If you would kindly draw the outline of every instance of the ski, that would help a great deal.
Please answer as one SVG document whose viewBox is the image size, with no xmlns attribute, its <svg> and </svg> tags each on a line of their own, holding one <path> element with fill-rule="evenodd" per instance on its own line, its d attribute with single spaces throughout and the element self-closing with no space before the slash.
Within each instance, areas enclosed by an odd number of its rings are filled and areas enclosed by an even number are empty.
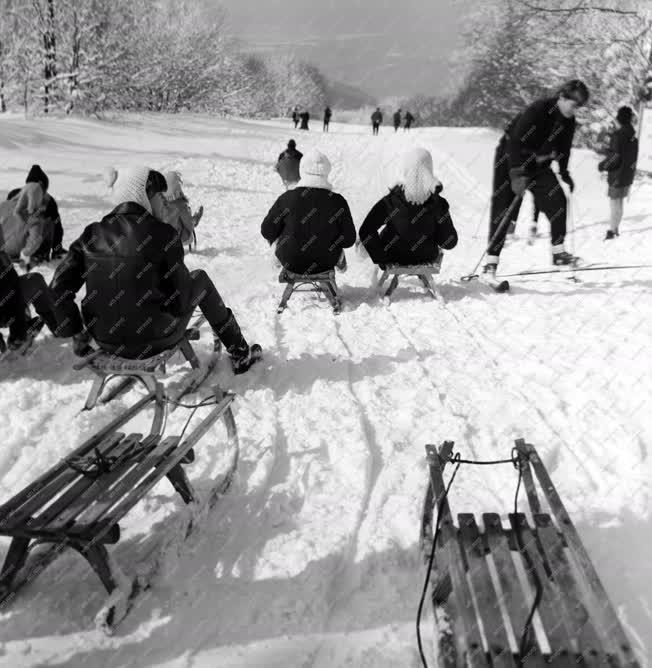
<svg viewBox="0 0 652 668">
<path fill-rule="evenodd" d="M 500 275 L 499 279 L 519 276 L 537 275 L 559 273 L 571 273 L 579 271 L 591 271 L 610 270 L 625 269 L 652 268 L 652 265 L 610 265 L 597 263 L 592 264 L 566 267 L 558 267 L 549 269 L 535 270 L 528 270 L 507 274 Z"/>
<path fill-rule="evenodd" d="M 505 280 L 500 280 L 497 278 L 488 278 L 480 277 L 480 282 L 487 285 L 492 288 L 495 292 L 500 293 L 504 293 L 509 291 L 510 287 L 509 281 Z"/>
</svg>

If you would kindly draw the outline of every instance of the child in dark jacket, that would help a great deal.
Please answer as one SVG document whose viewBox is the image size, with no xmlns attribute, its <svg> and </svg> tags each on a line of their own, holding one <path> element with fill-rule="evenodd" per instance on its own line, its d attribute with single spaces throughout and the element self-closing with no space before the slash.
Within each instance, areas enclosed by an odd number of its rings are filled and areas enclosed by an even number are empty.
<svg viewBox="0 0 652 668">
<path fill-rule="evenodd" d="M 360 240 L 372 261 L 383 269 L 389 264 L 413 265 L 434 263 L 438 257 L 441 249 L 450 250 L 456 246 L 458 239 L 450 214 L 448 202 L 439 195 L 443 187 L 434 174 L 431 154 L 424 148 L 411 149 L 404 157 L 401 178 L 388 194 L 376 203 L 366 217 L 359 231 Z"/>
<path fill-rule="evenodd" d="M 616 129 L 611 135 L 606 157 L 599 163 L 598 168 L 600 172 L 607 171 L 608 193 L 610 204 L 610 228 L 606 234 L 605 240 L 609 240 L 619 235 L 619 225 L 622 219 L 624 200 L 628 195 L 635 176 L 638 153 L 638 143 L 632 122 L 633 112 L 629 106 L 624 106 L 618 109 L 616 120 Z"/>
</svg>

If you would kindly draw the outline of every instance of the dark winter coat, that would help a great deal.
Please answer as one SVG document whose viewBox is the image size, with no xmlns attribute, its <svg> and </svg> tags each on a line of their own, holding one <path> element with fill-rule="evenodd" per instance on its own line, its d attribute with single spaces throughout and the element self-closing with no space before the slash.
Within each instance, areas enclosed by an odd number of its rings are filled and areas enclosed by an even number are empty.
<svg viewBox="0 0 652 668">
<path fill-rule="evenodd" d="M 371 116 L 371 120 L 373 124 L 381 124 L 383 120 L 383 116 L 381 112 L 379 111 L 375 111 Z"/>
<path fill-rule="evenodd" d="M 409 112 L 407 112 L 405 118 L 405 125 L 406 127 L 410 127 L 414 120 L 414 116 Z"/>
<path fill-rule="evenodd" d="M 326 108 L 326 109 L 324 112 L 324 121 L 325 123 L 329 123 L 332 116 L 332 112 L 330 108 Z"/>
<path fill-rule="evenodd" d="M 599 171 L 608 171 L 607 179 L 609 186 L 620 188 L 630 186 L 634 180 L 638 155 L 638 143 L 633 126 L 628 123 L 613 132 L 610 138 L 609 146 L 606 156 L 598 165 Z"/>
<path fill-rule="evenodd" d="M 261 234 L 271 244 L 276 242 L 276 256 L 285 268 L 295 273 L 317 273 L 334 269 L 343 249 L 351 247 L 355 243 L 356 235 L 349 206 L 343 196 L 326 189 L 299 187 L 282 194 L 276 201 L 265 218 L 261 226 Z"/>
<path fill-rule="evenodd" d="M 300 128 L 301 129 L 308 130 L 309 128 L 308 124 L 309 122 L 310 116 L 309 112 L 304 112 L 300 114 L 301 123 Z"/>
<path fill-rule="evenodd" d="M 432 262 L 438 257 L 440 247 L 449 251 L 457 245 L 458 237 L 451 218 L 448 201 L 440 196 L 441 187 L 421 205 L 410 203 L 406 200 L 402 186 L 395 186 L 388 194 L 376 203 L 366 217 L 359 231 L 359 236 L 372 261 L 377 264 L 390 264 L 412 265 Z"/>
<path fill-rule="evenodd" d="M 398 111 L 394 113 L 393 117 L 393 121 L 394 127 L 398 128 L 400 126 L 401 122 L 401 115 Z"/>
<path fill-rule="evenodd" d="M 537 171 L 548 167 L 551 162 L 536 164 L 536 155 L 546 155 L 556 150 L 560 172 L 562 175 L 568 172 L 568 164 L 576 125 L 575 118 L 564 118 L 557 106 L 558 97 L 538 100 L 531 104 L 508 124 L 505 131 L 510 168 L 523 168 L 526 174 L 533 175 Z"/>
<path fill-rule="evenodd" d="M 55 298 L 60 300 L 61 316 L 66 325 L 60 336 L 71 336 L 82 331 L 82 319 L 73 298 L 85 283 L 87 293 L 82 301 L 83 320 L 94 339 L 106 350 L 120 354 L 125 347 L 145 357 L 161 352 L 178 341 L 183 333 L 191 305 L 191 277 L 183 261 L 184 251 L 174 228 L 163 224 L 137 203 L 127 202 L 121 204 L 99 222 L 89 225 L 78 239 L 71 244 L 68 254 L 56 270 L 51 286 Z"/>
<path fill-rule="evenodd" d="M 297 183 L 300 179 L 300 161 L 303 155 L 299 150 L 288 148 L 279 155 L 275 168 L 285 183 Z"/>
</svg>

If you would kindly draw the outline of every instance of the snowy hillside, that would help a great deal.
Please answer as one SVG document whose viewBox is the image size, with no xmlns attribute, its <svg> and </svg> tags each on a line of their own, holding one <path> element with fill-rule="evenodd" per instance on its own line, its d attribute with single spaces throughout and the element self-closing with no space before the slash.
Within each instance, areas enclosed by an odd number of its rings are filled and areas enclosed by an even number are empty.
<svg viewBox="0 0 652 668">
<path fill-rule="evenodd" d="M 215 380 L 240 395 L 235 404 L 242 454 L 237 483 L 111 638 L 94 629 L 93 616 L 106 596 L 96 577 L 78 556 L 66 552 L 0 615 L 0 666 L 79 666 L 252 667 L 419 666 L 413 623 L 424 573 L 418 549 L 419 518 L 426 477 L 423 445 L 452 439 L 463 456 L 486 459 L 509 457 L 514 438 L 523 437 L 538 448 L 631 638 L 647 666 L 652 656 L 652 466 L 648 450 L 652 442 L 652 269 L 581 273 L 579 284 L 551 274 L 514 280 L 512 294 L 498 295 L 457 280 L 474 267 L 484 245 L 495 134 L 486 130 L 437 128 L 373 137 L 368 127 L 331 124 L 331 134 L 294 132 L 300 150 L 314 145 L 330 156 L 334 187 L 348 199 L 357 226 L 390 182 L 395 160 L 406 147 L 420 145 L 430 149 L 460 236 L 460 245 L 445 256 L 440 283 L 446 306 L 439 306 L 406 282 L 387 306 L 369 291 L 372 264 L 349 251 L 349 271 L 338 278 L 346 304 L 340 317 L 311 295 L 294 296 L 282 317 L 274 313 L 281 291 L 259 223 L 282 189 L 272 165 L 293 132 L 278 122 L 220 121 L 198 116 L 129 116 L 120 122 L 0 119 L 0 194 L 22 183 L 32 162 L 44 167 L 63 217 L 65 246 L 88 224 L 110 210 L 100 175 L 105 166 L 137 163 L 182 171 L 192 206 L 204 205 L 197 252 L 186 257 L 189 268 L 205 268 L 237 316 L 248 338 L 264 346 L 265 362 L 237 379 L 223 361 Z M 141 389 L 90 413 L 81 413 L 91 374 L 73 371 L 70 343 L 41 334 L 33 355 L 0 372 L 0 503 L 9 498 L 138 397 Z M 576 150 L 570 166 L 576 182 L 574 251 L 588 262 L 651 263 L 652 184 L 636 182 L 617 241 L 603 243 L 607 202 L 594 153 Z M 510 467 L 461 467 L 450 496 L 453 512 L 510 512 L 517 477 Z M 179 504 L 165 480 L 129 517 L 117 552 L 126 568 L 149 552 L 179 513 Z M 549 266 L 548 239 L 530 246 L 516 239 L 503 253 L 502 273 Z M 220 451 L 199 448 L 190 475 L 204 481 L 220 473 Z M 531 203 L 527 198 L 518 232 L 526 232 Z M 206 336 L 197 347 L 201 357 L 209 354 Z M 186 416 L 176 412 L 170 427 L 181 426 Z"/>
</svg>

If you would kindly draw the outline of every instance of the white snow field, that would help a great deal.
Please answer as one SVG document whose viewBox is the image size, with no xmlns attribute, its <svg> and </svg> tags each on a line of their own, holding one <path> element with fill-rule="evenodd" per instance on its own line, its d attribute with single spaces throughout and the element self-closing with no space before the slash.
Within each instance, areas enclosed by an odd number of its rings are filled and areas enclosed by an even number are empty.
<svg viewBox="0 0 652 668">
<path fill-rule="evenodd" d="M 645 666 L 652 656 L 652 462 L 652 269 L 578 273 L 579 284 L 553 274 L 512 280 L 512 294 L 498 295 L 479 284 L 460 284 L 459 277 L 472 269 L 485 243 L 495 133 L 489 130 L 436 128 L 371 136 L 370 128 L 332 123 L 330 134 L 293 132 L 287 122 L 222 121 L 205 116 L 128 116 L 117 121 L 0 119 L 0 182 L 3 192 L 24 182 L 27 169 L 36 161 L 49 173 L 52 193 L 59 201 L 67 246 L 85 226 L 110 211 L 100 173 L 107 166 L 137 163 L 182 171 L 192 206 L 204 205 L 197 252 L 186 256 L 189 267 L 207 270 L 251 340 L 263 344 L 265 360 L 248 374 L 235 378 L 224 359 L 212 381 L 240 394 L 234 408 L 243 452 L 235 485 L 184 544 L 166 558 L 154 583 L 111 637 L 97 629 L 93 619 L 106 597 L 98 579 L 79 555 L 67 552 L 0 613 L 0 666 L 314 667 L 419 666 L 414 623 L 424 572 L 418 548 L 419 519 L 426 478 L 424 444 L 453 440 L 462 456 L 483 459 L 508 458 L 515 438 L 522 437 L 537 446 Z M 324 301 L 306 293 L 294 297 L 282 317 L 274 312 L 282 290 L 259 224 L 282 188 L 272 163 L 293 135 L 300 149 L 317 146 L 331 158 L 333 184 L 349 201 L 357 227 L 390 182 L 397 157 L 408 147 L 419 145 L 430 149 L 461 239 L 457 248 L 446 254 L 439 282 L 446 304 L 441 307 L 406 280 L 387 306 L 370 289 L 372 265 L 350 249 L 348 272 L 337 277 L 345 300 L 344 312 L 335 318 Z M 81 413 L 91 373 L 74 371 L 70 342 L 41 333 L 32 355 L 0 371 L 0 503 L 8 499 L 141 395 L 140 389 L 91 412 Z M 620 239 L 603 243 L 608 202 L 594 152 L 575 150 L 570 167 L 577 184 L 574 211 L 576 233 L 568 242 L 586 262 L 649 263 L 652 249 L 652 183 L 637 182 L 627 206 Z M 165 479 L 125 520 L 122 541 L 113 549 L 128 574 L 156 558 L 158 546 L 186 510 Z M 513 467 L 461 467 L 451 492 L 452 512 L 511 512 L 516 481 Z M 517 238 L 503 252 L 502 273 L 549 266 L 549 241 L 544 237 L 531 246 Z M 197 448 L 198 460 L 187 470 L 199 486 L 209 487 L 225 459 L 217 430 Z M 528 195 L 517 231 L 525 235 L 531 205 Z M 180 408 L 170 420 L 171 434 L 187 417 Z M 209 335 L 196 346 L 201 357 L 209 355 Z M 42 269 L 49 281 L 54 267 Z M 0 559 L 9 542 L 1 541 Z"/>
</svg>

